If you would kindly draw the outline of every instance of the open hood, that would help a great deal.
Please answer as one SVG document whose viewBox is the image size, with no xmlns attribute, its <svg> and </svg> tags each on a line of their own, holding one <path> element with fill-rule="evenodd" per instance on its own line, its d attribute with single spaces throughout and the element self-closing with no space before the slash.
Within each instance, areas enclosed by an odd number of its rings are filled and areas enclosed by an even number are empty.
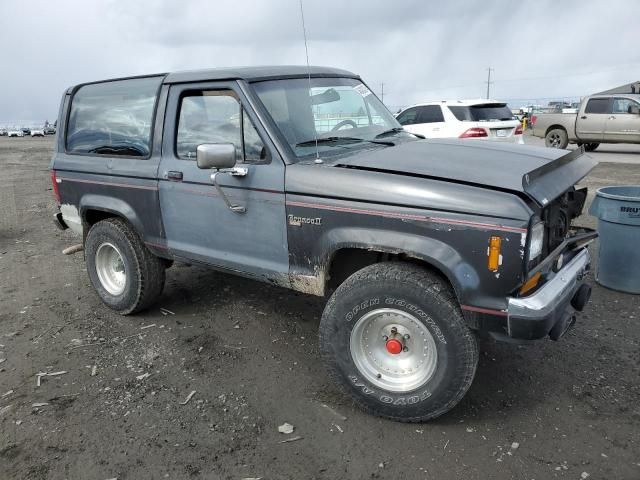
<svg viewBox="0 0 640 480">
<path fill-rule="evenodd" d="M 429 178 L 524 193 L 543 206 L 552 201 L 587 175 L 598 163 L 584 152 L 582 148 L 569 152 L 562 150 L 540 147 L 507 144 L 480 140 L 422 140 L 403 143 L 394 147 L 359 153 L 336 161 L 335 167 L 350 168 Z"/>
</svg>

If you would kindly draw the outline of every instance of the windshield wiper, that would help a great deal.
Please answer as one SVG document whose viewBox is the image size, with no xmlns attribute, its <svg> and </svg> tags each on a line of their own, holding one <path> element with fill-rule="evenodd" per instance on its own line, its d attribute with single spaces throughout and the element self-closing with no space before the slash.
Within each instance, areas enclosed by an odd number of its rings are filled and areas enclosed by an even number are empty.
<svg viewBox="0 0 640 480">
<path fill-rule="evenodd" d="M 300 147 L 313 146 L 317 143 L 318 144 L 335 144 L 337 145 L 347 143 L 359 143 L 363 142 L 379 144 L 390 146 L 394 146 L 395 143 L 388 141 L 384 141 L 370 140 L 354 137 L 333 136 L 329 137 L 326 137 L 304 141 L 296 144 L 296 147 Z"/>
<path fill-rule="evenodd" d="M 379 134 L 376 135 L 375 138 L 380 138 L 389 135 L 402 132 L 410 134 L 422 139 L 426 138 L 422 135 L 407 131 L 402 127 L 394 127 L 392 128 L 384 131 Z"/>
<path fill-rule="evenodd" d="M 111 145 L 106 145 L 89 149 L 88 153 L 108 154 L 119 155 L 142 156 L 146 156 L 146 153 L 140 149 L 134 146 L 128 145 L 119 146 Z"/>
</svg>

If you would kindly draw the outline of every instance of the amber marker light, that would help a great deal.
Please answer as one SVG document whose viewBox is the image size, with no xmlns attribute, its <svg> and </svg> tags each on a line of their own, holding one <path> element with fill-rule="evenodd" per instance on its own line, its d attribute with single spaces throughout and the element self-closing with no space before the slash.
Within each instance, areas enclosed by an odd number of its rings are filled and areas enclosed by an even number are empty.
<svg viewBox="0 0 640 480">
<path fill-rule="evenodd" d="M 488 268 L 490 271 L 497 272 L 499 267 L 500 259 L 501 237 L 497 236 L 491 236 L 489 241 L 488 258 Z"/>
<path fill-rule="evenodd" d="M 528 280 L 525 283 L 521 288 L 520 291 L 521 296 L 536 287 L 541 277 L 541 272 L 537 272 Z"/>
</svg>

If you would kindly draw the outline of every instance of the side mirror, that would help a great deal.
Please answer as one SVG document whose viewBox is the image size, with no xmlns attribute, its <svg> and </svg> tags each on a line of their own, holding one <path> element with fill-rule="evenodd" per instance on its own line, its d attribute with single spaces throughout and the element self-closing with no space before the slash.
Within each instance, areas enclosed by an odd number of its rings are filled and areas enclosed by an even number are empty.
<svg viewBox="0 0 640 480">
<path fill-rule="evenodd" d="M 640 114 L 640 106 L 636 105 L 630 105 L 628 108 L 628 113 L 633 114 Z"/>
<path fill-rule="evenodd" d="M 236 150 L 234 144 L 230 143 L 220 143 L 218 144 L 204 144 L 198 145 L 196 152 L 196 160 L 198 168 L 203 169 L 222 169 L 233 168 L 236 163 Z"/>
</svg>

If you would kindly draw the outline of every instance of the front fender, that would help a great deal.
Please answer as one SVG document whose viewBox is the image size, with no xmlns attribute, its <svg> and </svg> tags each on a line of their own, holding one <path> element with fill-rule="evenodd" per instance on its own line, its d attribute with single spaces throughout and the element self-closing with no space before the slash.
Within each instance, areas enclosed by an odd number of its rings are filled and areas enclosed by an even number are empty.
<svg viewBox="0 0 640 480">
<path fill-rule="evenodd" d="M 341 227 L 331 230 L 321 237 L 318 243 L 318 247 L 326 252 L 325 258 L 327 266 L 331 265 L 331 261 L 340 249 L 351 248 L 394 254 L 401 254 L 424 261 L 434 267 L 446 276 L 458 295 L 467 288 L 477 288 L 478 276 L 472 265 L 465 261 L 459 253 L 449 245 L 437 239 L 403 232 L 362 228 Z"/>
</svg>

